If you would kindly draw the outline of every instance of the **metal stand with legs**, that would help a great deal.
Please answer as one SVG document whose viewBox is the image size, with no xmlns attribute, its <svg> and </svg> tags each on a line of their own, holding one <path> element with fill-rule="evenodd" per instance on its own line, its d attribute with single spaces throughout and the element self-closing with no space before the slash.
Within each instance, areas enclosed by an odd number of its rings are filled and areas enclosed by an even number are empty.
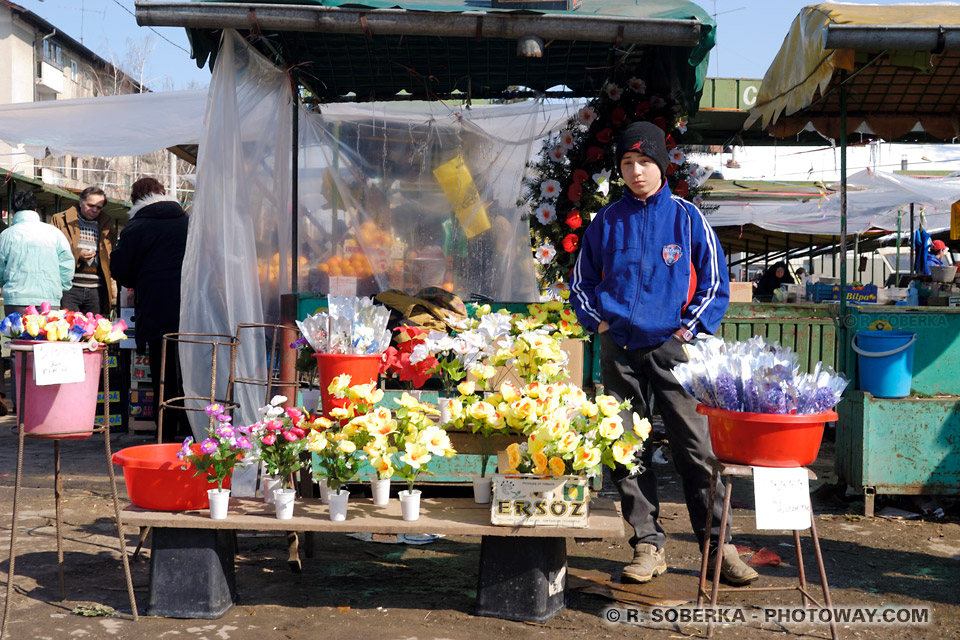
<svg viewBox="0 0 960 640">
<path fill-rule="evenodd" d="M 17 421 L 18 447 L 9 553 L 9 567 L 2 625 L 0 625 L 0 638 L 4 637 L 9 617 L 15 572 L 16 548 L 22 479 L 24 444 L 27 436 L 24 421 L 26 406 L 27 366 L 14 367 L 14 372 L 19 372 Z M 104 423 L 102 427 L 92 426 L 88 433 L 103 433 L 107 466 L 110 481 L 119 552 L 122 560 L 133 621 L 138 620 L 138 613 L 125 543 L 110 441 L 110 420 L 108 359 L 104 349 L 101 364 L 103 379 L 104 409 Z M 62 532 L 62 484 L 60 458 L 60 439 L 76 437 L 76 433 L 45 433 L 43 439 L 53 439 L 54 453 L 56 532 L 60 598 L 66 600 Z M 11 344 L 11 352 L 21 352 L 23 361 L 33 350 L 33 345 Z"/>
</svg>

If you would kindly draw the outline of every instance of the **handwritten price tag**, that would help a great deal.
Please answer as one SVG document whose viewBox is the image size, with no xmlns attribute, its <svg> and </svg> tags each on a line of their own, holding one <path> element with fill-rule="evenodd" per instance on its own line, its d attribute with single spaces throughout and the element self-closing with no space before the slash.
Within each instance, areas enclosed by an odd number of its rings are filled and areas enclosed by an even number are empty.
<svg viewBox="0 0 960 640">
<path fill-rule="evenodd" d="M 85 379 L 82 351 L 82 345 L 78 343 L 68 343 L 49 342 L 34 344 L 34 380 L 38 386 L 62 384 L 81 382 Z"/>
<path fill-rule="evenodd" d="M 753 467 L 757 529 L 802 530 L 810 527 L 811 514 L 808 471 L 804 468 L 783 468 Z"/>
</svg>

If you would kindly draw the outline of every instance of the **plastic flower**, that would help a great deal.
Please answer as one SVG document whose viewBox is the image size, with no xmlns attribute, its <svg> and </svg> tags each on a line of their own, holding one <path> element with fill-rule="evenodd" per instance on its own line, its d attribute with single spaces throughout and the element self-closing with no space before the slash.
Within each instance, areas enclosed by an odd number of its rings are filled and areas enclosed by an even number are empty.
<svg viewBox="0 0 960 640">
<path fill-rule="evenodd" d="M 351 378 L 349 374 L 344 373 L 335 377 L 328 388 L 328 392 L 336 398 L 344 398 L 350 386 Z M 277 404 L 275 403 L 271 402 L 271 404 Z"/>
<path fill-rule="evenodd" d="M 519 444 L 515 443 L 511 443 L 507 448 L 508 465 L 511 469 L 515 469 L 520 465 L 522 457 Z"/>
<path fill-rule="evenodd" d="M 597 119 L 597 113 L 592 107 L 586 106 L 578 111 L 577 115 L 580 123 L 588 127 Z"/>
<path fill-rule="evenodd" d="M 415 442 L 407 442 L 405 445 L 405 452 L 400 458 L 401 461 L 409 465 L 415 469 L 418 469 L 429 462 L 432 456 L 426 446 Z"/>
<path fill-rule="evenodd" d="M 677 165 L 682 165 L 685 160 L 685 155 L 680 148 L 673 148 L 669 153 L 670 162 Z"/>
<path fill-rule="evenodd" d="M 623 433 L 622 419 L 618 416 L 613 416 L 602 419 L 598 428 L 598 433 L 604 438 L 611 440 L 615 440 L 620 437 Z"/>
<path fill-rule="evenodd" d="M 659 96 L 653 96 L 650 101 L 651 107 L 654 109 L 660 109 L 664 107 L 666 103 L 664 99 Z"/>
<path fill-rule="evenodd" d="M 536 250 L 535 257 L 540 264 L 545 265 L 552 263 L 556 255 L 556 250 L 553 245 L 549 240 L 545 240 Z"/>
<path fill-rule="evenodd" d="M 201 443 L 200 448 L 201 452 L 208 454 L 212 453 L 217 450 L 218 444 L 217 440 L 211 438 L 207 438 Z"/>
<path fill-rule="evenodd" d="M 582 224 L 582 219 L 578 210 L 571 210 L 568 214 L 565 220 L 565 224 L 572 229 L 578 229 Z"/>
<path fill-rule="evenodd" d="M 543 182 L 540 187 L 542 197 L 546 199 L 553 200 L 559 196 L 560 190 L 560 183 L 556 180 L 551 179 Z"/>
<path fill-rule="evenodd" d="M 679 133 L 682 134 L 686 133 L 688 124 L 686 120 L 679 120 L 676 125 L 676 128 Z"/>
<path fill-rule="evenodd" d="M 600 461 L 600 452 L 597 448 L 589 446 L 582 446 L 576 450 L 573 465 L 573 470 L 586 470 L 595 467 Z"/>
<path fill-rule="evenodd" d="M 548 225 L 556 220 L 556 209 L 554 205 L 549 203 L 543 203 L 537 208 L 536 216 L 539 222 L 544 225 Z"/>
<path fill-rule="evenodd" d="M 573 135 L 570 131 L 565 130 L 560 132 L 558 139 L 558 143 L 563 149 L 567 150 L 571 149 L 574 145 L 575 139 Z"/>
<path fill-rule="evenodd" d="M 622 95 L 622 91 L 617 84 L 613 83 L 607 83 L 604 89 L 607 95 L 610 100 L 619 100 Z"/>
<path fill-rule="evenodd" d="M 560 458 L 555 456 L 550 458 L 548 465 L 551 475 L 555 476 L 560 476 L 564 474 L 565 470 L 565 462 Z"/>
<path fill-rule="evenodd" d="M 627 83 L 630 90 L 641 95 L 645 93 L 646 89 L 646 83 L 642 79 L 635 77 L 631 77 Z"/>
<path fill-rule="evenodd" d="M 577 184 L 583 184 L 589 179 L 589 175 L 583 168 L 579 168 L 574 170 L 572 174 L 572 181 Z"/>
<path fill-rule="evenodd" d="M 577 235 L 572 232 L 563 238 L 562 245 L 565 251 L 569 253 L 573 253 L 577 249 L 579 245 L 579 239 Z"/>
<path fill-rule="evenodd" d="M 609 193 L 611 170 L 609 169 L 605 169 L 592 175 L 594 182 L 598 185 L 597 191 L 605 196 Z"/>
<path fill-rule="evenodd" d="M 549 157 L 555 162 L 562 162 L 566 157 L 566 149 L 559 145 L 552 147 L 549 153 Z"/>
<path fill-rule="evenodd" d="M 646 418 L 641 419 L 635 411 L 633 414 L 633 432 L 642 440 L 646 440 L 650 435 L 652 428 L 650 421 Z"/>
</svg>

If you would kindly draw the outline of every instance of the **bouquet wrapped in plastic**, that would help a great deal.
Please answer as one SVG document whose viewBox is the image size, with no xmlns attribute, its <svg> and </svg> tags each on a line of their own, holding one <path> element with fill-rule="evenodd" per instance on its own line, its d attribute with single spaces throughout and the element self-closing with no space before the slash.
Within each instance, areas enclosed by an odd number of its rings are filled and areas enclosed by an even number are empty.
<svg viewBox="0 0 960 640">
<path fill-rule="evenodd" d="M 390 313 L 386 307 L 374 304 L 372 298 L 329 296 L 327 311 L 317 313 L 297 322 L 304 340 L 317 353 L 346 354 L 364 354 L 369 355 L 382 353 L 389 346 L 391 335 L 387 329 Z"/>
<path fill-rule="evenodd" d="M 797 353 L 776 343 L 767 343 L 763 338 L 756 336 L 743 342 L 727 343 L 718 338 L 710 338 L 688 345 L 689 361 L 675 366 L 672 372 L 686 391 L 706 406 L 732 411 L 775 414 L 818 414 L 832 409 L 839 401 L 848 383 L 844 376 L 818 363 L 812 373 L 800 373 Z"/>
</svg>

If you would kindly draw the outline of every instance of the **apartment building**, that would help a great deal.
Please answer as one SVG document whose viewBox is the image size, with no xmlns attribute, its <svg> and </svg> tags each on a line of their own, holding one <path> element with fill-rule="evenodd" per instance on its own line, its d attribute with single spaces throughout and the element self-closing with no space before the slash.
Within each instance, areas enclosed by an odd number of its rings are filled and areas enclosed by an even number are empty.
<svg viewBox="0 0 960 640">
<path fill-rule="evenodd" d="M 29 10 L 8 0 L 0 0 L 0 104 L 46 101 L 134 93 L 146 90 L 125 73 L 67 34 L 72 25 L 53 25 Z M 160 175 L 166 172 L 167 156 L 162 153 L 136 158 L 104 158 L 67 156 L 36 158 L 43 150 L 24 149 L 23 145 L 12 146 L 0 141 L 0 168 L 23 176 L 42 180 L 44 184 L 69 190 L 76 190 L 92 184 L 100 185 L 112 199 L 126 200 L 130 185 L 141 175 Z"/>
</svg>

